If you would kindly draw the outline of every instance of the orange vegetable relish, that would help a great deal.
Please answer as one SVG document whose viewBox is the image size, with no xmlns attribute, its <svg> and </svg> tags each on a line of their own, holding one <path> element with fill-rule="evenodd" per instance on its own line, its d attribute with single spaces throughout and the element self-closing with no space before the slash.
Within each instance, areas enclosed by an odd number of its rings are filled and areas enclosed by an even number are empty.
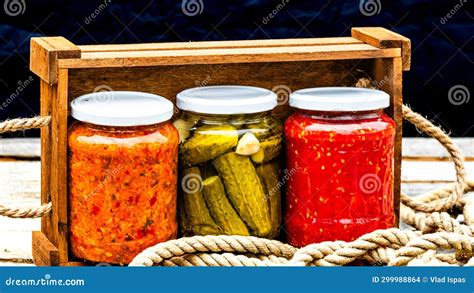
<svg viewBox="0 0 474 293">
<path fill-rule="evenodd" d="M 69 148 L 69 197 L 70 245 L 72 253 L 75 257 L 91 261 L 121 264 L 127 264 L 139 253 L 147 247 L 176 237 L 177 232 L 176 213 L 177 165 L 178 131 L 168 122 L 148 126 L 120 127 L 99 126 L 87 123 L 77 122 L 69 132 L 68 144 Z"/>
</svg>

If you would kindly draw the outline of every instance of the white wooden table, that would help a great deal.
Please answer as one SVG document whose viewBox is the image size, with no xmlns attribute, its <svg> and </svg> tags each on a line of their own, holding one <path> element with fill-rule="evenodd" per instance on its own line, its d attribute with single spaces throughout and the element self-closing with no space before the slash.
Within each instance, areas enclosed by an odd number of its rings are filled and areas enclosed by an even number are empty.
<svg viewBox="0 0 474 293">
<path fill-rule="evenodd" d="M 10 206 L 21 207 L 36 206 L 40 204 L 40 150 L 39 139 L 0 139 L 0 203 Z M 454 169 L 445 150 L 434 139 L 420 138 L 404 138 L 403 145 L 402 183 L 402 190 L 409 195 L 417 195 L 442 186 L 454 180 Z M 0 216 L 0 266 L 33 265 L 31 254 L 31 231 L 40 230 L 40 219 L 12 219 Z M 461 148 L 466 159 L 466 167 L 469 177 L 474 178 L 474 138 L 461 138 L 454 140 Z"/>
</svg>

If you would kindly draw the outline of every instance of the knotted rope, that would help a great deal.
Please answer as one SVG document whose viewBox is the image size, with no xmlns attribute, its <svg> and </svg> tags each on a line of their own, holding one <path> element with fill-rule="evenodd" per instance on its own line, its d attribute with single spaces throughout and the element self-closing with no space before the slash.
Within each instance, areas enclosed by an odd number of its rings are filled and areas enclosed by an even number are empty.
<svg viewBox="0 0 474 293">
<path fill-rule="evenodd" d="M 379 230 L 366 234 L 351 242 L 338 241 L 317 243 L 298 249 L 278 241 L 248 236 L 198 236 L 182 238 L 161 243 L 147 249 L 135 257 L 130 266 L 150 266 L 154 265 L 173 266 L 273 266 L 278 265 L 301 266 L 336 266 L 347 265 L 358 260 L 374 265 L 388 265 L 392 266 L 411 265 L 457 265 L 474 266 L 474 196 L 464 196 L 466 192 L 474 191 L 474 182 L 466 180 L 464 160 L 459 149 L 447 134 L 420 115 L 413 112 L 408 106 L 403 106 L 403 118 L 416 126 L 418 130 L 436 139 L 446 148 L 454 163 L 456 174 L 456 182 L 414 198 L 402 194 L 400 216 L 405 223 L 413 227 L 416 231 L 395 229 Z M 28 119 L 14 119 L 0 123 L 0 133 L 37 128 L 49 125 L 51 117 L 35 117 Z M 51 202 L 36 208 L 20 209 L 8 208 L 0 204 L 0 215 L 15 218 L 29 218 L 40 217 L 51 212 Z M 370 81 L 360 79 L 356 86 L 370 87 Z M 458 220 L 458 214 L 453 214 L 453 210 L 462 210 L 464 222 Z"/>
</svg>

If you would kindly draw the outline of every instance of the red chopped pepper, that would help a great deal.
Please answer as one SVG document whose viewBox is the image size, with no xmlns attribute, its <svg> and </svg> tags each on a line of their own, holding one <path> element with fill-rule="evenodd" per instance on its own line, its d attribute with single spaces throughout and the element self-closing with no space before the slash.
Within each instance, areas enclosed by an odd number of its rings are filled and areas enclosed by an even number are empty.
<svg viewBox="0 0 474 293">
<path fill-rule="evenodd" d="M 393 227 L 395 218 L 393 205 L 394 121 L 380 110 L 355 114 L 310 112 L 300 111 L 292 115 L 285 123 L 285 132 L 287 144 L 287 165 L 289 176 L 287 187 L 286 210 L 286 232 L 291 245 L 302 246 L 313 243 L 338 240 L 351 241 L 364 234 L 374 230 Z"/>
</svg>

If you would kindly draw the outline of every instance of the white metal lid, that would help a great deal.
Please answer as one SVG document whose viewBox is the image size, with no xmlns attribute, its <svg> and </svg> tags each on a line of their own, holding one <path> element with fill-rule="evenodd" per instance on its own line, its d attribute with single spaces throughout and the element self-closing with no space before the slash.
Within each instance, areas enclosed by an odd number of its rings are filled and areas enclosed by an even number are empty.
<svg viewBox="0 0 474 293">
<path fill-rule="evenodd" d="M 384 92 L 379 90 L 351 87 L 322 87 L 318 88 L 309 88 L 295 91 L 290 96 L 289 103 L 292 107 L 306 110 L 343 112 L 356 111 L 367 111 L 386 108 L 390 105 L 390 96 Z"/>
<path fill-rule="evenodd" d="M 135 126 L 155 124 L 169 120 L 173 114 L 173 104 L 165 98 L 157 95 L 142 92 L 122 91 L 101 91 L 84 95 L 74 99 L 71 103 L 71 116 L 77 120 L 94 124 L 106 126 Z"/>
<path fill-rule="evenodd" d="M 247 86 L 224 85 L 222 86 L 216 86 L 198 87 L 185 90 L 181 92 L 177 95 L 177 107 L 182 110 L 207 114 L 244 114 L 261 112 L 271 110 L 277 106 L 277 95 L 272 91 L 262 88 Z"/>
</svg>

